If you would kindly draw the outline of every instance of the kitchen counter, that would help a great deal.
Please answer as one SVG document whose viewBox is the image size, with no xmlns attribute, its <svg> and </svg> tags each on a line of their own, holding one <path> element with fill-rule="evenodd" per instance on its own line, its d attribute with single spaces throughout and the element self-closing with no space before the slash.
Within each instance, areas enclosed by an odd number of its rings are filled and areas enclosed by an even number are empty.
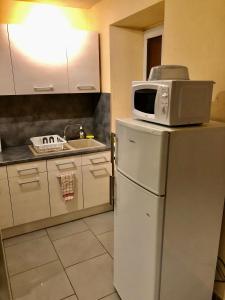
<svg viewBox="0 0 225 300">
<path fill-rule="evenodd" d="M 112 148 L 106 144 L 104 148 L 98 149 L 88 149 L 74 150 L 62 152 L 56 153 L 58 152 L 44 154 L 42 155 L 35 156 L 31 151 L 28 146 L 29 145 L 22 145 L 24 146 L 10 147 L 9 147 L 3 150 L 4 151 L 0 153 L 0 167 L 12 164 L 18 163 L 22 163 L 41 160 L 58 158 L 59 157 L 66 157 L 70 156 L 86 154 L 99 152 L 108 151 Z"/>
</svg>

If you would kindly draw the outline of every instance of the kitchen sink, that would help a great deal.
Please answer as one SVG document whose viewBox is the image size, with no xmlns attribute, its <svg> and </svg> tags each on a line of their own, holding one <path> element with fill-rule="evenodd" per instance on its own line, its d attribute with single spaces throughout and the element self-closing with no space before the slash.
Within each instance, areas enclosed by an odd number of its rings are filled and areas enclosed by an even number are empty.
<svg viewBox="0 0 225 300">
<path fill-rule="evenodd" d="M 92 149 L 95 150 L 100 149 L 105 147 L 105 145 L 99 142 L 94 139 L 79 139 L 75 140 L 71 140 L 67 142 L 64 146 L 64 149 L 60 150 L 48 151 L 45 152 L 43 151 L 39 153 L 33 146 L 34 145 L 29 145 L 29 147 L 32 153 L 37 156 L 37 155 L 50 154 L 54 152 L 56 153 L 59 152 L 66 152 L 84 150 Z"/>
<path fill-rule="evenodd" d="M 95 149 L 104 148 L 105 146 L 105 145 L 99 142 L 94 139 L 80 139 L 76 140 L 72 140 L 68 141 L 68 144 L 76 150 L 83 149 Z"/>
</svg>

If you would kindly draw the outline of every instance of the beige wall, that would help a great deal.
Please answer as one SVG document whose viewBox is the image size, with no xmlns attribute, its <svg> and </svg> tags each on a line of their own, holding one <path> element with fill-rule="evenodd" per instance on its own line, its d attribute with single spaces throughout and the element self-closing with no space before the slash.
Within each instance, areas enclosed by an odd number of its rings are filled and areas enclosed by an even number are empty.
<svg viewBox="0 0 225 300">
<path fill-rule="evenodd" d="M 146 8 L 160 1 L 157 0 L 143 0 L 139 1 L 133 0 L 102 0 L 91 9 L 92 20 L 91 21 L 93 28 L 99 31 L 101 35 L 101 43 L 102 47 L 101 47 L 102 77 L 102 90 L 105 92 L 111 92 L 110 79 L 110 31 L 109 26 L 114 23 L 122 19 L 126 18 L 126 17 Z"/>
<path fill-rule="evenodd" d="M 183 64 L 189 66 L 190 75 L 192 79 L 211 79 L 215 81 L 214 91 L 214 95 L 213 99 L 220 102 L 224 101 L 224 106 L 225 104 L 225 30 L 225 0 L 187 0 L 183 1 L 177 0 L 169 0 L 165 2 L 164 39 L 163 63 L 168 63 Z M 216 112 L 216 108 L 213 108 L 213 118 L 221 117 L 221 112 Z M 223 112 L 223 119 L 225 122 L 225 106 Z"/>
<path fill-rule="evenodd" d="M 131 117 L 131 84 L 132 80 L 142 80 L 143 72 L 143 41 L 144 39 L 142 31 L 133 30 L 111 26 L 110 31 L 110 62 L 111 94 L 112 104 L 111 102 L 112 120 L 121 117 Z M 115 121 L 112 125 L 112 130 L 115 131 Z"/>
</svg>

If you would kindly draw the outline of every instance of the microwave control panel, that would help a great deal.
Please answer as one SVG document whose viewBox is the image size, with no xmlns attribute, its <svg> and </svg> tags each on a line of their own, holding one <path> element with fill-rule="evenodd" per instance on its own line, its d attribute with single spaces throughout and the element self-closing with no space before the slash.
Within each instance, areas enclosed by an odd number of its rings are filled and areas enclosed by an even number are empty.
<svg viewBox="0 0 225 300">
<path fill-rule="evenodd" d="M 161 117 L 166 118 L 167 118 L 169 102 L 169 91 L 168 87 L 164 86 L 165 87 L 161 87 L 160 91 L 159 108 L 159 113 Z"/>
</svg>

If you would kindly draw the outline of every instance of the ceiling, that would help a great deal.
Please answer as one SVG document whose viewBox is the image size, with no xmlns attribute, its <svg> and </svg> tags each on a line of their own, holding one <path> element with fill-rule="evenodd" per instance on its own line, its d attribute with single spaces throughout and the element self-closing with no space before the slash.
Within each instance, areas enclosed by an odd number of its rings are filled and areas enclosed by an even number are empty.
<svg viewBox="0 0 225 300">
<path fill-rule="evenodd" d="M 162 1 L 158 3 L 149 7 L 130 16 L 115 23 L 113 25 L 126 28 L 130 28 L 140 30 L 146 30 L 152 27 L 156 26 L 160 24 L 163 24 L 164 20 L 164 1 Z"/>
<path fill-rule="evenodd" d="M 98 2 L 102 1 L 100 0 L 22 0 L 24 1 L 36 3 L 54 4 L 55 4 L 72 7 L 79 8 L 83 8 L 87 9 L 90 8 Z"/>
</svg>

